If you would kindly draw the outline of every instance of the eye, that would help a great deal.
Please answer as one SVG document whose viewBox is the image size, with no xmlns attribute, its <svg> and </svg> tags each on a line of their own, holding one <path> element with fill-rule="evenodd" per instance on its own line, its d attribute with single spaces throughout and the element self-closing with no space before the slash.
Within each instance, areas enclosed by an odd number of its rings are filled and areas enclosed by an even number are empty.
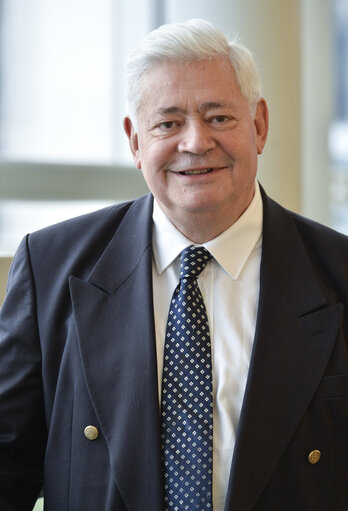
<svg viewBox="0 0 348 511">
<path fill-rule="evenodd" d="M 159 136 L 171 136 L 175 134 L 178 130 L 181 123 L 177 120 L 166 120 L 168 121 L 164 121 L 160 122 L 154 126 L 153 130 L 152 130 L 154 135 Z"/>
<path fill-rule="evenodd" d="M 221 130 L 227 130 L 231 129 L 236 125 L 237 119 L 232 115 L 220 114 L 219 114 L 209 117 L 207 122 L 209 123 L 212 129 Z"/>
<path fill-rule="evenodd" d="M 166 121 L 161 123 L 157 126 L 157 127 L 161 129 L 168 130 L 172 128 L 176 125 L 174 122 L 175 121 Z"/>
<path fill-rule="evenodd" d="M 225 115 L 217 115 L 211 119 L 211 122 L 219 123 L 223 123 L 229 120 L 231 118 Z"/>
</svg>

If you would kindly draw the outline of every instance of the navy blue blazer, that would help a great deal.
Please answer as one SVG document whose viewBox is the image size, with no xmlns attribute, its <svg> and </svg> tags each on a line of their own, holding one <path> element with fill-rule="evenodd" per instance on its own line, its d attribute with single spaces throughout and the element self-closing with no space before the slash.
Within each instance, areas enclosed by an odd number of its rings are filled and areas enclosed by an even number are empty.
<svg viewBox="0 0 348 511">
<path fill-rule="evenodd" d="M 152 198 L 149 194 L 137 200 L 112 207 L 50 227 L 27 237 L 19 247 L 10 272 L 7 296 L 0 316 L 0 511 L 30 511 L 43 483 L 47 511 L 163 511 L 159 413 L 152 293 Z M 283 209 L 263 193 L 264 219 L 258 317 L 249 374 L 238 429 L 225 511 L 348 510 L 348 358 L 347 354 L 348 268 L 348 238 Z M 95 425 L 100 435 L 94 440 L 87 439 L 83 432 L 87 425 Z M 313 449 L 321 452 L 321 459 L 313 465 L 307 456 Z"/>
</svg>

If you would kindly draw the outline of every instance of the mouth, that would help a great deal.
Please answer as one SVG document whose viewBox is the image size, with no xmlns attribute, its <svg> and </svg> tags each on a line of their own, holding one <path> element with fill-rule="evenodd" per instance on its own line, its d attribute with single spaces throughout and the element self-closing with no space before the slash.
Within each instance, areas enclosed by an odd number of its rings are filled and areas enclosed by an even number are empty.
<svg viewBox="0 0 348 511">
<path fill-rule="evenodd" d="M 192 169 L 184 171 L 178 172 L 182 175 L 195 175 L 206 174 L 211 172 L 215 169 L 211 168 L 208 168 L 204 169 Z"/>
</svg>

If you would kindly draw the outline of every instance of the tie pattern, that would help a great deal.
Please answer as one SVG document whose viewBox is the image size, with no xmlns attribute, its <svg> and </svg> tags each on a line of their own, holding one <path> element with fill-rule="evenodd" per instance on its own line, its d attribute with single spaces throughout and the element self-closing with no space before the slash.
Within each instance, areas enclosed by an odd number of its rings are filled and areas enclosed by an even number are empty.
<svg viewBox="0 0 348 511">
<path fill-rule="evenodd" d="M 213 431 L 212 374 L 209 326 L 204 302 L 198 286 L 197 278 L 213 256 L 203 247 L 191 247 L 184 250 L 181 255 L 180 281 L 174 292 L 169 311 L 165 342 L 162 387 L 162 406 L 161 410 L 162 428 L 162 449 L 164 464 L 165 502 L 165 511 L 203 511 L 212 509 L 212 435 Z"/>
</svg>

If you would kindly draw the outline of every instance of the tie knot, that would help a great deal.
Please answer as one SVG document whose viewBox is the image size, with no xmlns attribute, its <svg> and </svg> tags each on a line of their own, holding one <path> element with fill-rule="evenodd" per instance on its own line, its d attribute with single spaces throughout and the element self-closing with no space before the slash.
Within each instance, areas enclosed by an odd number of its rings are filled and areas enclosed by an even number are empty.
<svg viewBox="0 0 348 511">
<path fill-rule="evenodd" d="M 180 279 L 187 278 L 192 278 L 197 279 L 205 267 L 212 258 L 212 256 L 206 248 L 198 246 L 191 246 L 181 251 L 180 262 Z"/>
</svg>

